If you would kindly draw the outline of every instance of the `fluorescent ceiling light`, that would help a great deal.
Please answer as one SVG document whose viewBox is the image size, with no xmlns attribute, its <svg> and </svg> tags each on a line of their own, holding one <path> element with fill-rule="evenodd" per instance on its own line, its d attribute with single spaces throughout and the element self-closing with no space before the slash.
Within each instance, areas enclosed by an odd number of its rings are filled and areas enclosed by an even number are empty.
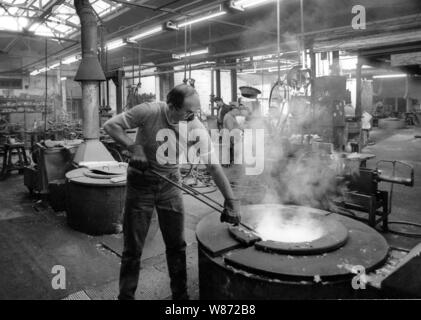
<svg viewBox="0 0 421 320">
<path fill-rule="evenodd" d="M 274 55 L 261 55 L 259 56 L 255 56 L 251 57 L 253 58 L 253 61 L 257 61 L 264 60 L 274 59 Z"/>
<path fill-rule="evenodd" d="M 238 73 L 243 74 L 251 74 L 255 73 L 259 71 L 265 71 L 265 70 L 269 72 L 277 72 L 278 70 L 278 68 L 276 67 L 260 67 L 262 68 L 246 69 L 245 69 L 241 72 Z M 280 68 L 280 71 L 286 71 L 291 69 L 292 67 L 293 66 L 288 66 L 286 67 L 284 66 Z"/>
<path fill-rule="evenodd" d="M 126 45 L 126 42 L 123 41 L 123 39 L 116 39 L 118 40 L 114 40 L 106 44 L 106 49 L 109 51 Z"/>
<path fill-rule="evenodd" d="M 235 2 L 235 5 L 238 6 L 245 8 L 255 7 L 256 6 L 268 3 L 274 1 L 272 0 L 240 0 Z"/>
<path fill-rule="evenodd" d="M 61 63 L 56 63 L 48 67 L 49 70 L 56 68 L 61 65 L 59 64 Z"/>
<path fill-rule="evenodd" d="M 141 39 L 157 33 L 162 31 L 164 27 L 160 26 L 138 34 L 134 36 L 128 38 L 129 41 L 133 41 Z"/>
<path fill-rule="evenodd" d="M 201 66 L 212 67 L 209 65 L 216 64 L 216 62 L 214 61 L 202 61 L 204 62 L 195 63 L 190 65 L 192 68 Z M 177 71 L 184 70 L 185 66 L 183 65 L 179 66 L 175 66 L 174 69 L 175 70 Z"/>
<path fill-rule="evenodd" d="M 196 23 L 214 18 L 220 16 L 224 15 L 228 12 L 224 11 L 220 11 L 206 16 L 204 16 L 194 19 L 181 23 L 177 25 L 180 28 L 182 28 L 188 25 L 191 25 Z"/>
<path fill-rule="evenodd" d="M 256 70 L 252 69 L 246 69 L 240 72 L 237 73 L 239 74 L 252 74 L 256 73 Z"/>
<path fill-rule="evenodd" d="M 79 60 L 81 59 L 77 56 L 71 56 L 69 57 L 68 57 L 64 59 L 63 59 L 62 63 L 67 65 L 78 61 Z"/>
<path fill-rule="evenodd" d="M 258 71 L 265 71 L 265 70 L 269 71 L 270 69 L 270 67 L 264 67 L 262 68 L 246 69 L 244 69 L 240 72 L 238 73 L 243 74 L 241 73 L 247 74 L 256 73 Z"/>
<path fill-rule="evenodd" d="M 205 49 L 198 50 L 190 52 L 178 54 L 174 54 L 172 55 L 173 59 L 182 59 L 188 57 L 199 55 L 208 54 L 209 52 L 209 48 L 205 48 Z"/>
<path fill-rule="evenodd" d="M 67 80 L 67 78 L 65 77 L 61 77 L 60 80 L 63 81 Z"/>
<path fill-rule="evenodd" d="M 31 76 L 35 76 L 41 73 L 40 72 L 39 70 L 35 70 L 30 73 Z"/>
<path fill-rule="evenodd" d="M 405 74 L 391 74 L 387 75 L 378 75 L 372 77 L 375 79 L 392 78 L 402 78 L 408 76 Z"/>
</svg>

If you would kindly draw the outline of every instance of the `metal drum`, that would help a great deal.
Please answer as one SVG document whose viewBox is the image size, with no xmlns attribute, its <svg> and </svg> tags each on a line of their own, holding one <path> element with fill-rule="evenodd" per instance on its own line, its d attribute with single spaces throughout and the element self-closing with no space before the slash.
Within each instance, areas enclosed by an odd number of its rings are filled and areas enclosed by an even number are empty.
<svg viewBox="0 0 421 320">
<path fill-rule="evenodd" d="M 125 198 L 125 181 L 116 183 L 111 182 L 109 179 L 93 178 L 86 175 L 90 170 L 86 168 L 81 168 L 66 173 L 66 203 L 67 219 L 69 226 L 76 230 L 92 235 L 96 235 L 117 233 L 121 228 L 122 216 Z"/>
</svg>

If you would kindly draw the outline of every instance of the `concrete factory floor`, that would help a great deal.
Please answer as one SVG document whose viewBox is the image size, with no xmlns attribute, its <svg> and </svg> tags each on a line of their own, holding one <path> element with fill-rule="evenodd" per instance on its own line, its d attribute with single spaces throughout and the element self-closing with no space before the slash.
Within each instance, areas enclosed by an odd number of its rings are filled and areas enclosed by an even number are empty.
<svg viewBox="0 0 421 320">
<path fill-rule="evenodd" d="M 122 248 L 122 234 L 93 237 L 73 230 L 66 225 L 65 213 L 55 213 L 51 208 L 31 197 L 23 183 L 23 177 L 15 174 L 0 183 L 0 299 L 98 299 L 103 300 L 116 299 L 118 292 L 118 278 Z M 149 300 L 170 299 L 170 290 L 165 257 L 165 250 L 161 234 L 156 224 L 152 224 L 142 259 L 141 284 L 138 288 L 136 298 Z M 198 221 L 212 210 L 191 197 L 185 196 L 186 228 L 188 271 L 188 283 L 189 293 L 192 299 L 198 299 L 198 281 L 197 244 L 194 231 Z M 51 285 L 54 275 L 51 269 L 56 265 L 62 265 L 66 268 L 67 286 L 66 290 L 54 290 Z M 209 195 L 222 202 L 221 193 L 215 192 Z"/>
<path fill-rule="evenodd" d="M 0 299 L 115 299 L 118 292 L 118 276 L 122 242 L 122 235 L 114 235 L 94 237 L 74 231 L 67 226 L 64 213 L 54 213 L 51 208 L 31 197 L 23 184 L 23 177 L 15 174 L 0 184 Z M 374 129 L 371 137 L 377 144 L 368 147 L 363 151 L 375 154 L 377 159 L 369 161 L 369 167 L 375 166 L 376 161 L 382 159 L 393 159 L 407 161 L 415 167 L 415 187 L 395 186 L 391 220 L 405 220 L 421 223 L 420 209 L 421 205 L 421 139 L 414 139 L 414 129 L 406 129 L 389 132 Z M 143 257 L 140 285 L 137 292 L 137 299 L 170 299 L 170 290 L 162 238 L 158 229 L 155 235 L 150 236 Z M 188 262 L 189 292 L 192 299 L 198 299 L 198 279 L 197 246 L 194 230 L 199 220 L 212 211 L 196 200 L 185 196 L 186 214 L 186 234 L 188 245 Z M 67 286 L 64 290 L 54 290 L 51 285 L 53 277 L 52 267 L 59 264 L 66 268 Z M 392 246 L 410 250 L 419 240 L 388 234 L 384 235 Z M 222 200 L 219 191 L 209 194 L 216 199 Z M 381 188 L 389 188 L 385 183 Z"/>
</svg>

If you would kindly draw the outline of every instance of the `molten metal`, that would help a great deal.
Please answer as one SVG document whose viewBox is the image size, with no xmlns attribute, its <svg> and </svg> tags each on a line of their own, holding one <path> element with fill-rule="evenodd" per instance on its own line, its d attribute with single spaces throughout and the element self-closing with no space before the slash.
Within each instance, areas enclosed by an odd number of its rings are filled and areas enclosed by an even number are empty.
<svg viewBox="0 0 421 320">
<path fill-rule="evenodd" d="M 311 242 L 320 238 L 325 234 L 325 230 L 320 219 L 316 219 L 311 215 L 309 213 L 309 208 L 303 207 L 293 212 L 288 210 L 286 213 L 278 210 L 269 210 L 256 225 L 256 232 L 266 241 L 271 241 L 291 243 Z"/>
</svg>

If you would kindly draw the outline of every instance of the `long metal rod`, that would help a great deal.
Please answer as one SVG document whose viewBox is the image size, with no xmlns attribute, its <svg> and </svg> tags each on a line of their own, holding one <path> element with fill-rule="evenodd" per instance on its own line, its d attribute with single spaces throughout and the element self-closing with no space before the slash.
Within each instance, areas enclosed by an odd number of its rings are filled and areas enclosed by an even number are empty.
<svg viewBox="0 0 421 320">
<path fill-rule="evenodd" d="M 221 204 L 210 197 L 194 189 L 194 188 L 187 185 L 183 183 L 182 186 L 187 189 L 196 194 L 204 197 L 210 201 L 214 203 L 222 208 L 224 207 Z"/>
<path fill-rule="evenodd" d="M 222 210 L 223 206 L 207 196 L 201 193 L 196 190 L 192 191 L 180 185 L 168 178 L 162 175 L 154 170 L 148 170 L 148 172 L 150 172 L 158 177 L 176 187 L 197 200 L 203 203 L 214 210 L 222 214 L 225 212 Z M 252 232 L 256 233 L 255 229 L 248 225 L 243 222 L 241 222 L 238 224 Z M 221 209 L 214 206 L 208 202 L 200 198 L 198 195 L 202 196 L 210 200 L 211 200 L 221 207 Z M 141 171 L 137 169 L 130 167 L 135 171 L 141 173 Z"/>
<path fill-rule="evenodd" d="M 220 209 L 213 206 L 213 205 L 202 199 L 198 196 L 189 190 L 181 186 L 175 182 L 168 178 L 164 176 L 153 170 L 148 170 L 148 171 L 157 176 L 163 180 L 169 183 L 186 193 L 205 204 L 216 211 L 220 213 L 223 213 L 223 210 Z M 136 169 L 134 169 L 137 171 L 140 171 Z"/>
</svg>

